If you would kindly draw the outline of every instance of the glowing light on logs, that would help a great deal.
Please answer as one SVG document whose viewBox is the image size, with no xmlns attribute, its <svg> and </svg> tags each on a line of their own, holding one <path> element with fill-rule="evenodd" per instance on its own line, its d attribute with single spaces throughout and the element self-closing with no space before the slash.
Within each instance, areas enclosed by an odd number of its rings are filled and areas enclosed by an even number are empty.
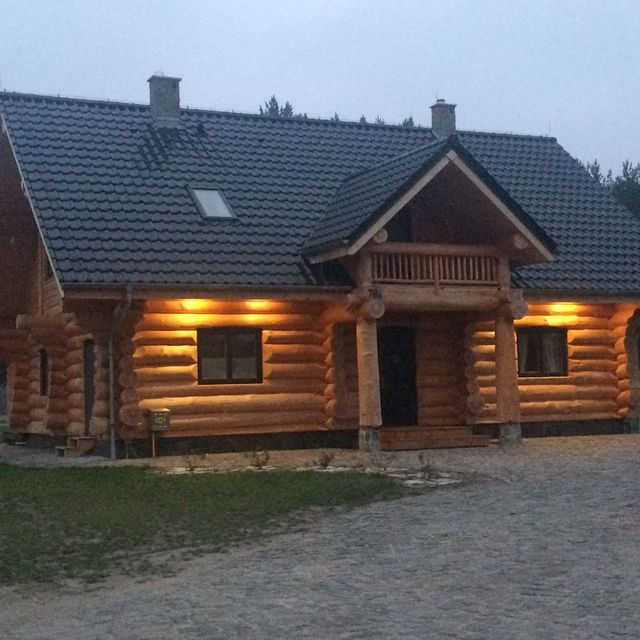
<svg viewBox="0 0 640 640">
<path fill-rule="evenodd" d="M 200 299 L 186 299 L 181 301 L 181 304 L 184 310 L 189 311 L 196 311 L 201 310 L 207 307 L 207 301 Z"/>
<path fill-rule="evenodd" d="M 553 313 L 562 314 L 574 314 L 579 309 L 579 305 L 574 303 L 560 302 L 550 304 L 550 309 Z"/>
<path fill-rule="evenodd" d="M 254 311 L 263 311 L 270 308 L 272 306 L 271 301 L 267 300 L 248 300 L 244 302 L 248 309 Z"/>
</svg>

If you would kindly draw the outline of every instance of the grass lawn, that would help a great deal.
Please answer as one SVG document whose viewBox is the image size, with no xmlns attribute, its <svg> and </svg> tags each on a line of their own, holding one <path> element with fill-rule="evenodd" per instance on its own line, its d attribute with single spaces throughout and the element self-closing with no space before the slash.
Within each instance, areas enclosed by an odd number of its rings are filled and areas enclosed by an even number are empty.
<svg viewBox="0 0 640 640">
<path fill-rule="evenodd" d="M 301 472 L 240 472 L 207 474 L 167 475 L 141 468 L 24 468 L 0 464 L 0 585 L 74 578 L 89 581 L 99 580 L 113 572 L 140 573 L 147 571 L 171 572 L 171 557 L 153 552 L 178 552 L 180 557 L 206 551 L 223 549 L 234 543 L 264 535 L 292 525 L 305 509 L 358 505 L 399 496 L 404 492 L 392 479 L 383 476 L 353 472 L 337 473 Z"/>
</svg>

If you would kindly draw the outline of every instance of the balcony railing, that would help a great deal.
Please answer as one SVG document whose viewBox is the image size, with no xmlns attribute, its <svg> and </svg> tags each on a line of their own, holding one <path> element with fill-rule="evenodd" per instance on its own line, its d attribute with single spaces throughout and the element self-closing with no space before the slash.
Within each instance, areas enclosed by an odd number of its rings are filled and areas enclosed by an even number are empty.
<svg viewBox="0 0 640 640">
<path fill-rule="evenodd" d="M 436 287 L 452 285 L 471 285 L 498 286 L 500 281 L 499 256 L 494 247 L 451 245 L 453 246 L 422 244 L 394 243 L 387 243 L 370 248 L 371 264 L 371 279 L 373 283 L 388 284 L 431 284 Z"/>
</svg>

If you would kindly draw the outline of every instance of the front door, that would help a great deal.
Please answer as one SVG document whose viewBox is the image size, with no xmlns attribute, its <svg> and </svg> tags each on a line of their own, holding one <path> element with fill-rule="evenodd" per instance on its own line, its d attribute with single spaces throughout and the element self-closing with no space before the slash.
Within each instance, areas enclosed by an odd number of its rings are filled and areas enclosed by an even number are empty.
<svg viewBox="0 0 640 640">
<path fill-rule="evenodd" d="M 382 420 L 383 426 L 417 426 L 417 398 L 415 348 L 415 334 L 414 329 L 409 327 L 396 326 L 379 328 L 378 341 Z"/>
</svg>

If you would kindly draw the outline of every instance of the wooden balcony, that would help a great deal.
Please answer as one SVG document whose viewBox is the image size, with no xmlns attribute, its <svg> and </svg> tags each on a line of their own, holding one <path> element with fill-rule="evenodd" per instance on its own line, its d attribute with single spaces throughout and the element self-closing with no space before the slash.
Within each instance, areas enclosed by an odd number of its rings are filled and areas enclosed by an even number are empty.
<svg viewBox="0 0 640 640">
<path fill-rule="evenodd" d="M 500 286 L 502 274 L 500 266 L 501 257 L 495 248 L 482 246 L 444 245 L 397 243 L 385 243 L 370 248 L 368 252 L 371 260 L 370 272 L 372 284 L 411 285 L 432 285 L 437 291 L 442 287 L 456 286 L 467 287 L 471 286 L 490 287 L 494 288 Z"/>
</svg>

